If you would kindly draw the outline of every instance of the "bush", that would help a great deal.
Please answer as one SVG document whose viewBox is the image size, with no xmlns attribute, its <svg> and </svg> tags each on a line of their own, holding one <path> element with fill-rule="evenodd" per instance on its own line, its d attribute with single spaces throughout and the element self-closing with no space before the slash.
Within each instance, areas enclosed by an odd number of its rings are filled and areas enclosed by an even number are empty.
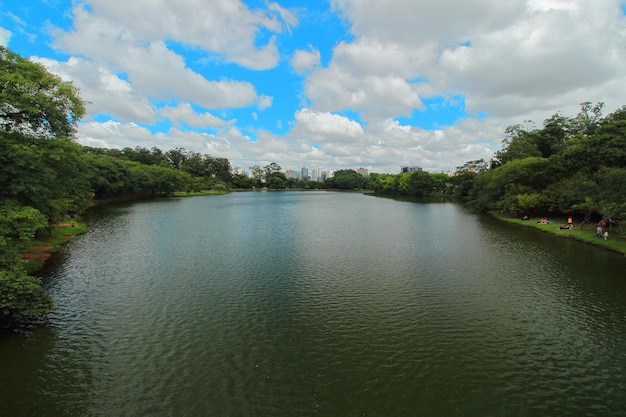
<svg viewBox="0 0 626 417">
<path fill-rule="evenodd" d="M 24 270 L 19 267 L 9 269 L 4 269 L 0 270 L 0 327 L 6 328 L 21 322 L 36 318 L 46 314 L 52 311 L 53 305 L 52 300 L 42 287 L 40 279 L 34 276 L 28 275 Z"/>
</svg>

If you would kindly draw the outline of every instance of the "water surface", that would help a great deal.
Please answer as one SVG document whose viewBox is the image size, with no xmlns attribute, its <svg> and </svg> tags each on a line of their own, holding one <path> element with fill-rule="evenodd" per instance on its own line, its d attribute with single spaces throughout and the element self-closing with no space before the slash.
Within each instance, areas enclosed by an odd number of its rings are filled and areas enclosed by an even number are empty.
<svg viewBox="0 0 626 417">
<path fill-rule="evenodd" d="M 337 416 L 470 416 L 623 415 L 626 405 L 626 259 L 607 251 L 470 214 L 457 204 L 406 202 L 357 194 L 325 192 L 256 192 L 116 205 L 94 212 L 90 232 L 68 243 L 44 278 L 57 306 L 46 328 L 0 338 L 0 415 L 19 416 L 295 416 L 314 415 Z"/>
</svg>

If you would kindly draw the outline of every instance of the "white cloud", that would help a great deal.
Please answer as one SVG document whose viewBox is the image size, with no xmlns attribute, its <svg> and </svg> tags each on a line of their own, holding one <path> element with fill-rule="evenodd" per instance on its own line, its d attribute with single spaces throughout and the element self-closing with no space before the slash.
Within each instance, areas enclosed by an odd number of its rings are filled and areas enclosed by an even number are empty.
<svg viewBox="0 0 626 417">
<path fill-rule="evenodd" d="M 277 65 L 279 57 L 274 37 L 257 47 L 259 36 L 265 31 L 279 33 L 285 28 L 296 26 L 298 22 L 294 14 L 274 3 L 269 4 L 268 10 L 252 10 L 239 0 L 213 0 L 208 4 L 202 0 L 181 0 L 174 2 L 167 0 L 134 0 L 121 5 L 119 1 L 103 0 L 89 0 L 93 13 L 88 13 L 90 22 L 101 20 L 113 22 L 131 32 L 139 40 L 149 42 L 170 39 L 186 45 L 192 45 L 222 55 L 228 61 L 256 69 L 266 69 Z"/>
<path fill-rule="evenodd" d="M 385 2 L 376 0 L 331 0 L 332 6 L 346 17 L 351 24 L 351 31 L 356 35 L 388 42 L 400 43 L 409 46 L 433 41 L 443 45 L 466 41 L 476 33 L 495 30 L 508 26 L 525 8 L 525 0 L 500 1 L 496 0 L 440 0 L 436 1 L 418 0 L 398 0 Z"/>
<path fill-rule="evenodd" d="M 10 38 L 12 34 L 10 31 L 2 27 L 0 27 L 0 45 L 5 46 L 7 46 Z"/>
<path fill-rule="evenodd" d="M 163 100 L 176 99 L 197 103 L 206 108 L 242 107 L 254 103 L 257 98 L 254 86 L 248 82 L 227 80 L 211 81 L 187 67 L 183 57 L 170 50 L 162 40 L 143 42 L 121 24 L 94 17 L 86 10 L 79 6 L 75 8 L 74 32 L 57 32 L 56 47 L 72 53 L 89 57 L 94 63 L 107 68 L 112 72 L 122 72 L 126 73 L 134 91 L 146 97 L 151 97 Z"/>
<path fill-rule="evenodd" d="M 342 142 L 348 140 L 358 139 L 363 136 L 363 129 L 359 123 L 348 118 L 340 115 L 329 113 L 322 113 L 314 112 L 308 109 L 301 109 L 295 114 L 296 123 L 290 134 L 304 138 L 311 142 L 318 143 L 323 143 Z"/>
<path fill-rule="evenodd" d="M 306 165 L 332 169 L 366 166 L 373 171 L 395 172 L 400 165 L 419 165 L 431 171 L 453 168 L 471 159 L 489 158 L 498 148 L 506 126 L 530 119 L 540 123 L 556 111 L 574 116 L 581 101 L 604 101 L 609 112 L 623 105 L 626 94 L 626 24 L 621 0 L 442 0 L 331 0 L 329 12 L 285 8 L 277 2 L 246 2 L 236 0 L 182 0 L 175 2 L 167 0 L 85 0 L 73 3 L 72 29 L 52 31 L 53 45 L 60 53 L 74 56 L 64 61 L 39 58 L 51 71 L 75 82 L 89 104 L 88 115 L 106 114 L 121 122 L 83 123 L 79 129 L 80 141 L 112 147 L 157 146 L 165 150 L 178 146 L 229 158 L 234 165 L 277 162 L 287 169 Z M 465 103 L 469 115 L 481 114 L 482 119 L 463 117 L 453 125 L 427 130 L 409 124 L 399 116 L 427 115 L 434 103 L 449 103 L 453 98 Z M 349 31 L 330 42 L 318 34 L 303 39 L 333 12 L 340 13 Z M 174 127 L 169 132 L 154 133 L 136 123 L 154 123 L 168 117 Z M 29 21 L 13 14 L 21 32 L 0 29 L 0 40 L 22 36 L 26 29 L 40 32 L 42 28 L 20 27 L 18 20 Z M 289 123 L 291 130 L 281 137 L 259 127 L 264 123 L 269 130 Z M 199 129 L 210 126 L 212 134 L 182 130 L 182 124 Z M 322 64 L 322 57 L 330 56 L 330 62 Z"/>
<path fill-rule="evenodd" d="M 618 107 L 626 94 L 626 86 L 623 69 L 626 65 L 626 52 L 623 47 L 626 42 L 625 19 L 618 0 L 601 0 L 594 2 L 579 0 L 516 0 L 504 2 L 495 0 L 474 0 L 466 1 L 444 0 L 437 2 L 402 0 L 391 2 L 379 2 L 372 0 L 333 0 L 332 5 L 350 22 L 355 41 L 339 44 L 327 69 L 313 74 L 307 82 L 307 92 L 315 109 L 334 110 L 356 100 L 363 103 L 355 109 L 384 117 L 384 112 L 374 110 L 382 102 L 391 107 L 389 113 L 402 114 L 418 99 L 388 102 L 389 98 L 372 93 L 365 85 L 364 79 L 398 77 L 408 80 L 421 79 L 425 81 L 411 88 L 419 97 L 465 95 L 468 111 L 525 119 L 530 116 L 549 117 L 547 113 L 574 106 L 583 101 L 605 101 L 609 107 Z M 616 90 L 608 92 L 607 85 L 617 86 Z"/>
<path fill-rule="evenodd" d="M 134 123 L 124 122 L 108 121 L 103 123 L 95 122 L 79 123 L 78 128 L 79 143 L 87 146 L 111 148 L 119 148 L 140 146 L 147 148 L 157 147 L 165 151 L 173 148 L 180 147 L 193 151 L 234 160 L 241 160 L 241 154 L 230 142 L 227 138 L 205 133 L 201 133 L 190 131 L 184 131 L 174 128 L 166 133 L 154 133 L 144 127 Z"/>
<path fill-rule="evenodd" d="M 438 130 L 426 130 L 402 124 L 392 119 L 369 124 L 364 127 L 344 116 L 330 113 L 318 113 L 308 109 L 301 109 L 296 115 L 295 124 L 288 137 L 294 141 L 294 158 L 298 158 L 304 164 L 311 160 L 310 165 L 330 166 L 337 168 L 364 166 L 369 168 L 373 171 L 396 172 L 401 165 L 418 165 L 432 171 L 446 170 L 462 165 L 465 161 L 484 158 L 489 160 L 500 143 L 501 126 L 466 118 L 457 125 Z M 498 140 L 487 140 L 493 134 Z M 319 145 L 319 149 L 312 147 L 313 144 Z"/>
<path fill-rule="evenodd" d="M 150 148 L 167 141 L 165 135 L 159 133 L 155 135 L 146 128 L 133 123 L 125 122 L 108 121 L 102 123 L 94 122 L 80 123 L 78 126 L 78 132 L 79 142 L 84 145 L 89 146 L 111 148 L 119 148 L 140 146 Z M 164 149 L 171 149 L 167 147 Z"/>
<path fill-rule="evenodd" d="M 227 126 L 228 122 L 207 112 L 201 113 L 194 111 L 190 103 L 180 103 L 176 106 L 165 106 L 157 111 L 160 116 L 170 119 L 175 126 L 180 126 L 180 122 L 183 122 L 189 126 L 194 127 L 220 127 Z"/>
<path fill-rule="evenodd" d="M 391 117 L 404 116 L 410 116 L 414 109 L 423 107 L 418 91 L 419 86 L 400 77 L 389 75 L 385 77 L 373 76 L 357 77 L 354 73 L 346 71 L 338 65 L 333 65 L 328 68 L 314 71 L 307 80 L 305 88 L 306 95 L 312 102 L 311 107 L 317 111 L 340 111 L 349 109 L 359 111 L 365 120 L 383 120 Z"/>
<path fill-rule="evenodd" d="M 273 98 L 269 96 L 262 95 L 258 97 L 257 101 L 257 105 L 260 110 L 262 110 L 271 106 L 273 102 Z"/>
<path fill-rule="evenodd" d="M 100 114 L 108 114 L 119 120 L 133 121 L 145 123 L 151 123 L 156 120 L 152 105 L 148 98 L 135 91 L 132 85 L 107 69 L 84 59 L 71 57 L 65 62 L 44 58 L 33 58 L 33 60 L 41 63 L 47 67 L 49 71 L 59 76 L 65 80 L 71 80 L 79 88 L 82 99 L 87 102 L 87 118 Z"/>
<path fill-rule="evenodd" d="M 588 10 L 581 16 L 580 7 L 565 10 L 550 8 L 545 11 L 534 10 L 528 19 L 521 20 L 504 31 L 485 34 L 476 38 L 471 46 L 446 50 L 441 57 L 441 70 L 447 74 L 451 83 L 470 97 L 471 110 L 481 109 L 496 114 L 523 114 L 537 106 L 543 107 L 545 102 L 553 106 L 555 99 L 562 105 L 572 104 L 564 101 L 571 98 L 572 92 L 577 92 L 579 97 L 574 103 L 587 100 L 605 100 L 626 93 L 626 87 L 602 98 L 593 91 L 606 82 L 624 77 L 623 69 L 626 65 L 626 54 L 623 48 L 625 36 L 615 38 L 615 32 L 624 32 L 619 26 L 620 19 L 612 19 L 608 13 L 590 19 L 596 12 Z M 620 21 L 623 29 L 623 16 Z M 488 105 L 497 102 L 498 106 Z M 552 2 L 555 6 L 561 2 Z"/>
<path fill-rule="evenodd" d="M 320 66 L 321 56 L 320 51 L 310 46 L 310 50 L 296 50 L 291 60 L 291 64 L 294 69 L 298 74 L 302 74 L 316 67 Z"/>
</svg>

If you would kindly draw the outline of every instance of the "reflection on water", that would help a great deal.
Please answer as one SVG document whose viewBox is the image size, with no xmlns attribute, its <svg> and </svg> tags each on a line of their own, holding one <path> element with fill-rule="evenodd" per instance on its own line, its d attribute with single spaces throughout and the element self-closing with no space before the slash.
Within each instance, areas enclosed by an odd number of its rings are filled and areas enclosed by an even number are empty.
<svg viewBox="0 0 626 417">
<path fill-rule="evenodd" d="M 574 242 L 561 240 L 464 212 L 463 207 L 450 203 L 422 203 L 330 192 L 260 192 L 110 206 L 95 214 L 90 232 L 68 244 L 45 279 L 58 307 L 46 329 L 0 339 L 0 385 L 1 415 L 190 415 L 442 415 L 621 415 L 626 406 L 626 285 L 623 278 L 624 258 Z"/>
</svg>

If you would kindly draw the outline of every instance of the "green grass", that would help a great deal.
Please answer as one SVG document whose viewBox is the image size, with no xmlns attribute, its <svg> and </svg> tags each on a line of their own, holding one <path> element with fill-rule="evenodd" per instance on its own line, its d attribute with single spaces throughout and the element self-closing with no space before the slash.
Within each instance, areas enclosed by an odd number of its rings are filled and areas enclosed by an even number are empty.
<svg viewBox="0 0 626 417">
<path fill-rule="evenodd" d="M 32 241 L 29 247 L 22 252 L 26 269 L 29 273 L 33 273 L 42 269 L 47 258 L 52 254 L 58 252 L 65 243 L 74 236 L 85 233 L 89 230 L 86 224 L 75 219 L 70 219 L 67 224 L 54 225 L 50 234 L 38 238 Z"/>
<path fill-rule="evenodd" d="M 623 225 L 616 228 L 609 228 L 609 237 L 606 241 L 602 238 L 596 237 L 596 222 L 584 224 L 582 230 L 580 228 L 581 219 L 574 218 L 573 229 L 567 230 L 560 230 L 558 226 L 567 224 L 566 218 L 554 217 L 550 217 L 551 224 L 538 224 L 541 218 L 530 218 L 530 220 L 525 221 L 517 217 L 512 217 L 493 210 L 490 214 L 499 219 L 526 227 L 530 227 L 548 233 L 566 238 L 570 238 L 607 249 L 621 254 L 626 256 L 626 233 Z"/>
</svg>

